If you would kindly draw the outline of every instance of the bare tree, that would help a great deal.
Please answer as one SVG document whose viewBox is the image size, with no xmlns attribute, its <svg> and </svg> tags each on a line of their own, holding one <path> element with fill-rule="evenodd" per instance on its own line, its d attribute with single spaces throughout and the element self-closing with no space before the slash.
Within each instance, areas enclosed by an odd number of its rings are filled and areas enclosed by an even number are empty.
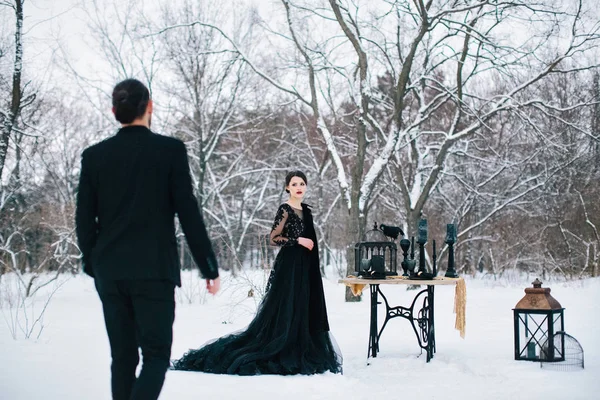
<svg viewBox="0 0 600 400">
<path fill-rule="evenodd" d="M 399 190 L 408 232 L 413 232 L 430 199 L 445 178 L 462 179 L 453 169 L 456 163 L 450 157 L 461 154 L 469 156 L 481 135 L 498 133 L 493 123 L 506 115 L 512 115 L 534 136 L 548 138 L 540 143 L 545 146 L 553 139 L 527 116 L 534 109 L 551 118 L 569 108 L 588 107 L 593 99 L 560 107 L 540 100 L 536 92 L 539 85 L 553 75 L 587 71 L 596 67 L 597 63 L 584 61 L 578 55 L 592 53 L 599 39 L 597 25 L 585 20 L 581 2 L 559 6 L 551 2 L 495 1 L 433 2 L 414 1 L 384 2 L 364 10 L 356 4 L 330 0 L 327 7 L 283 0 L 287 33 L 267 28 L 298 51 L 296 62 L 306 78 L 301 86 L 285 84 L 272 72 L 262 68 L 247 55 L 242 45 L 220 27 L 202 20 L 166 27 L 165 31 L 178 27 L 198 25 L 219 32 L 229 43 L 223 50 L 237 54 L 255 73 L 308 110 L 313 131 L 322 137 L 333 165 L 341 196 L 349 212 L 346 228 L 347 237 L 355 242 L 365 230 L 368 211 L 373 202 L 379 180 L 390 164 L 396 167 L 390 170 Z M 554 174 L 573 160 L 560 164 L 549 164 L 536 172 L 513 176 L 512 189 L 497 199 L 496 204 L 461 228 L 459 235 L 462 240 L 509 205 L 516 205 L 529 194 L 543 187 Z M 338 91 L 343 83 L 354 107 L 354 136 L 332 130 L 327 122 L 323 104 L 335 110 L 342 104 L 339 99 L 329 97 L 337 73 Z M 311 31 L 299 32 L 297 19 L 306 24 L 336 25 L 345 39 L 331 35 L 321 40 Z M 503 30 L 515 23 L 533 34 L 506 40 Z M 374 89 L 375 71 L 388 77 L 391 87 L 388 94 Z M 492 171 L 478 176 L 472 186 L 474 195 L 498 174 Z M 349 140 L 354 149 L 352 163 L 343 163 L 340 150 Z M 354 51 L 356 61 L 348 66 L 348 47 Z M 514 171 L 517 164 L 509 162 L 499 169 Z M 499 83 L 490 90 L 482 84 L 491 81 Z M 579 134 L 590 136 L 590 131 L 580 127 Z M 349 271 L 354 267 L 348 252 Z M 471 203 L 468 197 L 461 200 L 467 205 Z"/>
<path fill-rule="evenodd" d="M 239 96 L 244 89 L 242 85 L 244 70 L 243 65 L 235 54 L 220 51 L 222 38 L 212 32 L 190 26 L 184 30 L 167 32 L 161 37 L 164 48 L 164 55 L 168 62 L 170 73 L 174 78 L 164 82 L 164 90 L 170 97 L 170 111 L 175 121 L 177 135 L 187 143 L 193 165 L 195 190 L 203 204 L 205 196 L 205 177 L 207 165 L 213 157 L 221 139 L 229 131 L 240 125 L 234 116 L 238 111 Z M 192 21 L 199 18 L 221 21 L 220 11 L 216 4 L 207 3 L 195 4 L 190 1 L 185 1 L 180 8 L 164 7 L 163 12 L 163 25 Z M 245 25 L 241 22 L 235 25 L 241 30 Z"/>
<path fill-rule="evenodd" d="M 24 0 L 0 1 L 0 7 L 10 7 L 14 12 L 14 21 L 15 25 L 14 40 L 14 59 L 12 65 L 12 77 L 10 87 L 10 97 L 7 102 L 7 109 L 4 108 L 4 104 L 0 105 L 0 121 L 1 125 L 0 144 L 0 183 L 1 181 L 3 172 L 9 147 L 9 143 L 13 132 L 18 131 L 18 120 L 22 109 L 32 102 L 35 98 L 35 95 L 25 96 L 24 88 L 22 84 L 23 60 L 23 23 L 24 17 L 23 6 Z M 0 59 L 7 55 L 3 52 L 0 55 Z"/>
<path fill-rule="evenodd" d="M 532 271 L 571 278 L 598 274 L 597 197 L 600 109 L 597 66 L 598 25 L 583 2 L 469 0 L 415 1 L 280 0 L 280 10 L 263 21 L 257 9 L 188 0 L 153 9 L 138 0 L 86 2 L 85 12 L 102 69 L 78 70 L 66 50 L 64 64 L 90 105 L 81 106 L 68 91 L 39 92 L 36 102 L 28 85 L 13 61 L 0 64 L 0 89 L 9 95 L 2 99 L 0 122 L 7 141 L 2 160 L 4 186 L 0 198 L 0 273 L 9 269 L 14 254 L 17 269 L 73 270 L 78 252 L 72 236 L 72 202 L 81 149 L 107 135 L 117 126 L 102 104 L 109 104 L 108 89 L 119 79 L 135 76 L 149 83 L 156 105 L 152 129 L 186 141 L 196 192 L 223 266 L 259 265 L 259 243 L 272 224 L 273 211 L 284 198 L 282 177 L 291 167 L 307 172 L 324 263 L 348 263 L 344 273 L 353 272 L 353 247 L 373 220 L 404 224 L 405 231 L 412 235 L 420 217 L 430 219 L 431 238 L 443 238 L 446 221 L 459 223 L 458 259 L 462 273 L 481 271 L 497 276 L 515 271 Z M 14 40 L 0 39 L 0 57 L 5 61 L 18 52 Z M 1 1 L 2 17 L 14 22 L 19 2 Z M 191 265 L 189 255 L 181 240 L 182 264 Z M 14 88 L 18 88 L 17 114 L 12 112 Z M 508 29 L 523 33 L 509 36 Z M 17 70 L 20 84 L 14 85 Z"/>
</svg>

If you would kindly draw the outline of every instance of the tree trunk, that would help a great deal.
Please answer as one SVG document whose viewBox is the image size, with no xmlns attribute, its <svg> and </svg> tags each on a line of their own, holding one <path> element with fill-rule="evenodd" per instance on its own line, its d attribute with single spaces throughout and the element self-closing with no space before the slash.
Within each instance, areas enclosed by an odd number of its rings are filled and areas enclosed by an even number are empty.
<svg viewBox="0 0 600 400">
<path fill-rule="evenodd" d="M 418 224 L 422 214 L 421 210 L 415 210 L 409 208 L 406 213 L 407 217 L 407 231 L 405 232 L 407 239 L 411 240 L 412 236 L 416 238 L 417 234 Z"/>
<path fill-rule="evenodd" d="M 201 114 L 197 109 L 194 113 L 194 123 L 197 124 L 196 137 L 197 135 L 197 144 L 196 155 L 198 158 L 197 185 L 196 189 L 200 211 L 201 215 L 203 215 L 203 208 L 205 200 L 204 197 L 204 182 L 206 165 L 207 161 L 204 151 L 205 139 L 205 135 L 203 134 Z"/>
<path fill-rule="evenodd" d="M 592 245 L 593 257 L 592 261 L 590 262 L 592 263 L 591 274 L 592 277 L 598 277 L 600 274 L 600 258 L 598 253 L 600 250 L 596 245 Z"/>
<path fill-rule="evenodd" d="M 593 135 L 594 134 L 597 138 L 600 134 L 600 102 L 596 102 L 593 108 L 591 126 Z M 593 93 L 596 99 L 600 97 L 600 73 L 596 72 L 594 73 L 593 84 Z M 597 160 L 600 155 L 600 141 L 596 140 L 591 143 Z M 593 170 L 597 170 L 600 167 L 598 163 L 594 163 L 593 167 L 592 165 Z"/>
<path fill-rule="evenodd" d="M 361 241 L 365 232 L 366 224 L 366 219 L 365 215 L 361 213 L 358 206 L 358 202 L 360 194 L 360 181 L 358 173 L 359 168 L 362 171 L 363 162 L 358 160 L 353 173 L 353 180 L 351 198 L 350 218 L 347 220 L 346 233 L 346 237 L 348 241 L 348 245 L 346 253 L 347 265 L 347 275 L 356 275 L 357 273 L 355 266 L 355 251 L 354 247 L 357 242 Z M 354 296 L 349 287 L 346 287 L 346 291 L 345 300 L 348 302 L 354 302 L 361 301 L 361 296 Z"/>
<path fill-rule="evenodd" d="M 2 133 L 0 137 L 0 183 L 6 159 L 10 137 L 19 115 L 21 108 L 22 93 L 21 82 L 21 78 L 23 63 L 22 31 L 23 19 L 23 0 L 15 0 L 15 15 L 16 19 L 15 38 L 15 58 L 13 71 L 12 88 L 12 95 L 9 113 L 4 119 L 2 129 Z"/>
</svg>

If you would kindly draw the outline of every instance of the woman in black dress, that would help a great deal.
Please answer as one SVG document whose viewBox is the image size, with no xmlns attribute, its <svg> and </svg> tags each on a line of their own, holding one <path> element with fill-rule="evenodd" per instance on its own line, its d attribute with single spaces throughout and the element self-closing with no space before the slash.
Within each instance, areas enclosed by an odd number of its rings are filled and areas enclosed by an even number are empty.
<svg viewBox="0 0 600 400">
<path fill-rule="evenodd" d="M 258 308 L 257 314 L 245 331 L 224 336 L 196 350 L 190 350 L 180 359 L 173 362 L 173 369 L 214 373 L 243 375 L 278 374 L 282 375 L 322 373 L 328 371 L 335 373 L 342 372 L 342 357 L 334 347 L 330 334 L 320 269 L 316 234 L 309 206 L 301 202 L 306 190 L 307 178 L 301 171 L 293 171 L 286 176 L 286 190 L 291 197 L 278 208 L 270 236 L 272 244 L 281 246 L 268 281 L 266 293 Z"/>
</svg>

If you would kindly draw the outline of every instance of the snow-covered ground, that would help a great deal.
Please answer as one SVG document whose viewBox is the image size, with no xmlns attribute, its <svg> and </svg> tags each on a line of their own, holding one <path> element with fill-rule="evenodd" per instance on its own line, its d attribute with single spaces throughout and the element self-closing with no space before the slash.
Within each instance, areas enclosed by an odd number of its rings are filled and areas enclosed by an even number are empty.
<svg viewBox="0 0 600 400">
<path fill-rule="evenodd" d="M 564 372 L 541 369 L 539 363 L 513 360 L 513 322 L 512 309 L 524 294 L 523 289 L 531 285 L 529 281 L 511 282 L 467 279 L 467 332 L 464 340 L 454 328 L 453 287 L 440 286 L 436 290 L 436 322 L 437 354 L 429 364 L 420 351 L 409 323 L 401 318 L 391 321 L 381 339 L 380 355 L 366 364 L 369 302 L 349 303 L 343 301 L 344 286 L 326 279 L 325 286 L 331 329 L 344 355 L 344 375 L 295 376 L 291 377 L 273 376 L 238 377 L 175 371 L 168 372 L 161 399 L 172 400 L 201 399 L 286 399 L 455 399 L 600 399 L 600 279 L 550 284 L 552 294 L 565 308 L 565 330 L 579 340 L 585 352 L 585 369 L 574 372 Z M 7 324 L 0 320 L 0 400 L 28 400 L 43 399 L 82 400 L 109 399 L 110 364 L 108 342 L 104 328 L 100 303 L 90 278 L 79 276 L 68 279 L 55 295 L 44 317 L 45 327 L 39 339 L 13 339 Z M 185 296 L 180 292 L 174 331 L 173 358 L 178 357 L 189 348 L 196 347 L 213 338 L 244 327 L 252 317 L 253 298 L 246 298 L 250 287 L 246 279 L 235 281 L 227 277 L 226 290 L 215 298 L 191 292 L 188 273 L 186 283 L 192 304 L 183 300 Z M 399 286 L 384 290 L 393 304 L 407 304 L 415 293 Z M 5 301 L 2 314 L 9 315 Z M 263 281 L 259 273 L 251 279 Z"/>
</svg>

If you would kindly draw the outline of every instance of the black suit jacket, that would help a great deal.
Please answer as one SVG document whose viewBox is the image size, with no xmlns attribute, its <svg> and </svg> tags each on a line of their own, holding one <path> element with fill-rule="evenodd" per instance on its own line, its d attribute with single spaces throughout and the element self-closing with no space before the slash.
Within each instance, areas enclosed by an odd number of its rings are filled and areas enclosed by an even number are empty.
<svg viewBox="0 0 600 400">
<path fill-rule="evenodd" d="M 144 127 L 138 126 L 123 127 L 115 136 L 86 149 L 82 155 L 80 182 L 77 196 L 76 231 L 83 258 L 83 270 L 89 275 L 99 279 L 121 280 L 142 279 L 167 279 L 180 286 L 180 268 L 175 235 L 174 215 L 177 213 L 191 252 L 204 277 L 210 279 L 218 278 L 218 266 L 193 191 L 185 145 L 179 140 L 156 134 Z"/>
</svg>

